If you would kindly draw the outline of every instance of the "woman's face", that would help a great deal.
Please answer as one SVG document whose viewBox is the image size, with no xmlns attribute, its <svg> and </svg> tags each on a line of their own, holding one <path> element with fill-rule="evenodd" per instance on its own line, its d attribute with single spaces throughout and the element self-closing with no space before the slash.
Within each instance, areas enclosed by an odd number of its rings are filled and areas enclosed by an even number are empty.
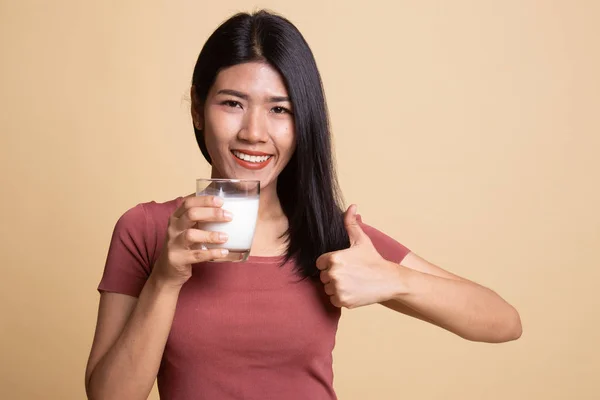
<svg viewBox="0 0 600 400">
<path fill-rule="evenodd" d="M 203 129 L 207 149 L 212 160 L 213 178 L 257 179 L 261 182 L 262 189 L 276 182 L 278 176 L 289 161 L 295 149 L 294 117 L 291 103 L 282 77 L 274 68 L 265 63 L 252 62 L 237 65 L 221 70 L 210 90 L 203 108 L 204 115 L 193 113 L 195 125 Z"/>
</svg>

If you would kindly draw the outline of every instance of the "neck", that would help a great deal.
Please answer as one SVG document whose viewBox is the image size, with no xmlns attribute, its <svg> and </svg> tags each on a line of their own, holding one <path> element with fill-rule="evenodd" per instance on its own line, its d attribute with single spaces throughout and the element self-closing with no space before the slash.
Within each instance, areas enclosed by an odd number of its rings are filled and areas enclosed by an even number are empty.
<svg viewBox="0 0 600 400">
<path fill-rule="evenodd" d="M 276 182 L 272 182 L 269 186 L 261 190 L 259 205 L 259 210 L 258 219 L 262 221 L 267 221 L 281 218 L 284 214 L 277 194 L 276 187 L 277 187 Z"/>
</svg>

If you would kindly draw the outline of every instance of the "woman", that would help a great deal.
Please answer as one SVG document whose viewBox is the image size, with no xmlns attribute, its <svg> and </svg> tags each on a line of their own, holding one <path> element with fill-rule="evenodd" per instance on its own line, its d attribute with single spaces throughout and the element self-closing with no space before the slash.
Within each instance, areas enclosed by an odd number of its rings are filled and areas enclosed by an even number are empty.
<svg viewBox="0 0 600 400">
<path fill-rule="evenodd" d="M 146 399 L 157 376 L 161 399 L 335 399 L 331 358 L 341 307 L 351 308 L 378 303 L 439 326 L 471 341 L 502 342 L 517 339 L 522 332 L 518 312 L 492 291 L 431 264 L 391 238 L 360 221 L 353 204 L 345 212 L 340 206 L 332 158 L 327 113 L 320 77 L 312 53 L 298 30 L 286 19 L 263 11 L 253 14 L 238 14 L 227 21 L 211 35 L 200 54 L 192 77 L 192 120 L 200 149 L 212 168 L 212 177 L 259 179 L 261 183 L 260 212 L 250 257 L 246 263 L 206 263 L 227 256 L 219 250 L 192 250 L 199 243 L 223 243 L 228 239 L 222 234 L 194 229 L 198 221 L 225 221 L 235 218 L 223 210 L 219 198 L 186 196 L 165 203 L 147 202 L 128 210 L 116 223 L 100 288 L 101 296 L 97 327 L 86 373 L 86 390 L 91 399 Z"/>
</svg>

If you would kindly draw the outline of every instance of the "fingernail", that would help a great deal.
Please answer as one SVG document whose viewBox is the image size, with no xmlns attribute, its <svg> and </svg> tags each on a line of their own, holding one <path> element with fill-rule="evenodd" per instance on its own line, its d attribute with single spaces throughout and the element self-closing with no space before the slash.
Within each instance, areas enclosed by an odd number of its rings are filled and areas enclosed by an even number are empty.
<svg viewBox="0 0 600 400">
<path fill-rule="evenodd" d="M 219 233 L 218 236 L 220 241 L 227 241 L 228 239 L 228 235 L 225 233 Z"/>
<path fill-rule="evenodd" d="M 227 219 L 232 219 L 233 215 L 232 213 L 226 210 L 223 210 L 223 216 Z"/>
<path fill-rule="evenodd" d="M 217 206 L 222 206 L 223 204 L 223 198 L 219 197 L 220 196 L 215 196 L 213 199 L 214 204 Z"/>
<path fill-rule="evenodd" d="M 228 255 L 229 251 L 230 250 L 225 249 L 221 249 L 221 254 L 225 256 L 226 255 Z"/>
</svg>

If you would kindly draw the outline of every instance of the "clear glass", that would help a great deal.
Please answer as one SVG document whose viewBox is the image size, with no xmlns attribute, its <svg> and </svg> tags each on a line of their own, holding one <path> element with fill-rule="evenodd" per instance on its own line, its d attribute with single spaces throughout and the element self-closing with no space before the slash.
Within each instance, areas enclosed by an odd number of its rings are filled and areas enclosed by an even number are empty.
<svg viewBox="0 0 600 400">
<path fill-rule="evenodd" d="M 196 179 L 196 196 L 214 195 L 222 197 L 224 201 L 222 208 L 232 213 L 232 220 L 228 222 L 209 222 L 197 224 L 199 229 L 209 231 L 224 232 L 228 234 L 228 241 L 223 244 L 203 244 L 202 248 L 224 248 L 230 251 L 226 258 L 215 260 L 216 263 L 226 261 L 231 262 L 246 261 L 250 253 L 252 242 L 254 237 L 258 213 L 260 190 L 260 181 L 256 180 L 226 179 Z"/>
</svg>

